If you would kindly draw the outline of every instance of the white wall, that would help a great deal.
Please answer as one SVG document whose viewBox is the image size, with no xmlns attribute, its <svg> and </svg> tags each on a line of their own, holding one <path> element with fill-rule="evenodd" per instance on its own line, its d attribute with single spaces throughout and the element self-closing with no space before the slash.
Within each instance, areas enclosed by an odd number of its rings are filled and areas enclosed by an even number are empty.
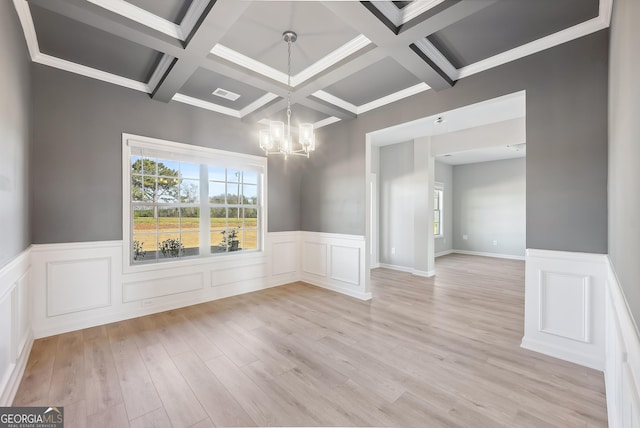
<svg viewBox="0 0 640 428">
<path fill-rule="evenodd" d="M 453 246 L 456 250 L 521 257 L 525 256 L 526 210 L 525 158 L 514 159 L 453 166 Z"/>
<path fill-rule="evenodd" d="M 435 254 L 451 251 L 453 248 L 453 214 L 453 166 L 435 161 L 435 182 L 443 184 L 443 194 L 442 225 L 443 236 L 439 238 L 435 238 Z"/>
</svg>

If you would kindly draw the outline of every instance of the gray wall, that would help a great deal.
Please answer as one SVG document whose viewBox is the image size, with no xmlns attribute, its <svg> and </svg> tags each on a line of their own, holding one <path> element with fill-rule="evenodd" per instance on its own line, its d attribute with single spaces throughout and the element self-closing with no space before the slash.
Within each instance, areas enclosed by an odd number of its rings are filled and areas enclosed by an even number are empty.
<svg viewBox="0 0 640 428">
<path fill-rule="evenodd" d="M 0 226 L 0 236 L 2 240 L 0 247 L 0 268 L 29 246 L 30 242 L 29 226 L 28 173 L 29 134 L 30 120 L 29 92 L 30 60 L 22 31 L 12 1 L 0 1 L 0 70 Z"/>
<path fill-rule="evenodd" d="M 413 268 L 414 260 L 414 142 L 407 142 L 382 147 L 380 148 L 379 167 L 379 243 L 379 259 L 381 263 Z M 395 254 L 392 254 L 391 248 L 395 248 Z"/>
<path fill-rule="evenodd" d="M 452 248 L 453 236 L 453 219 L 452 215 L 453 211 L 453 169 L 451 165 L 446 164 L 436 161 L 435 164 L 435 181 L 443 184 L 444 188 L 443 194 L 442 225 L 443 236 L 440 238 L 435 238 L 434 242 L 436 254 L 453 249 Z"/>
<path fill-rule="evenodd" d="M 640 44 L 640 3 L 636 0 L 616 0 L 614 4 L 611 37 L 609 135 L 609 249 L 610 257 L 637 326 L 640 326 L 640 267 L 638 245 L 640 241 L 640 169 L 637 164 L 640 159 L 640 85 L 638 81 L 638 71 L 640 67 L 640 58 L 638 51 Z"/>
<path fill-rule="evenodd" d="M 519 256 L 525 256 L 526 203 L 525 198 L 525 158 L 514 159 L 453 166 L 453 249 Z M 467 236 L 467 240 L 463 240 L 463 235 Z M 497 245 L 493 245 L 493 240 L 497 241 Z"/>
<path fill-rule="evenodd" d="M 600 253 L 607 253 L 607 113 L 608 29 L 590 35 L 461 80 L 453 87 L 439 92 L 428 91 L 361 115 L 357 120 L 334 124 L 319 131 L 319 147 L 303 176 L 302 197 L 302 230 L 363 235 L 365 212 L 365 133 L 521 90 L 527 90 L 527 247 L 531 248 Z M 330 150 L 324 150 L 323 144 L 332 146 Z"/>
<path fill-rule="evenodd" d="M 121 133 L 124 132 L 254 155 L 262 155 L 257 143 L 257 129 L 241 122 L 213 112 L 175 102 L 167 104 L 152 100 L 145 94 L 36 64 L 33 68 L 33 150 L 31 158 L 32 231 L 34 243 L 48 243 L 122 239 L 122 152 Z M 283 159 L 269 159 L 269 204 L 268 209 L 269 231 L 300 230 L 300 180 L 302 159 L 290 158 L 285 166 Z"/>
</svg>

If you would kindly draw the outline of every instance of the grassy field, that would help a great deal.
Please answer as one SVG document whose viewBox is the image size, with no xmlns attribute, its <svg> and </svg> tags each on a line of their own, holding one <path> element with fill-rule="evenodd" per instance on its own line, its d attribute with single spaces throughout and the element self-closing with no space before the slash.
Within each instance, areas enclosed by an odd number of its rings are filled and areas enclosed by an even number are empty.
<svg viewBox="0 0 640 428">
<path fill-rule="evenodd" d="M 157 222 L 158 232 L 158 241 L 161 242 L 166 239 L 180 239 L 185 248 L 198 248 L 200 244 L 199 239 L 199 218 L 159 217 Z M 229 219 L 228 224 L 225 218 L 211 218 L 210 222 L 211 238 L 211 246 L 220 245 L 223 237 L 221 232 L 227 229 L 240 228 L 238 232 L 239 247 L 246 249 L 257 249 L 257 230 L 242 230 L 243 224 L 243 219 Z M 135 217 L 133 226 L 134 240 L 144 243 L 143 249 L 149 251 L 156 251 L 156 246 L 154 233 L 156 230 L 156 219 L 152 217 Z M 257 228 L 257 218 L 246 218 L 243 226 L 250 229 Z"/>
</svg>

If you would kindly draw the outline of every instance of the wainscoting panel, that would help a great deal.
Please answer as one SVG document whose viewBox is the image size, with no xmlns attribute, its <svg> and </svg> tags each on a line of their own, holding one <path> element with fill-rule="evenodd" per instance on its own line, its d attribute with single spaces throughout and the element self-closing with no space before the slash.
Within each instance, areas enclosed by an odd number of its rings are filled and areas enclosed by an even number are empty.
<svg viewBox="0 0 640 428">
<path fill-rule="evenodd" d="M 327 276 L 327 243 L 321 242 L 307 241 L 303 240 L 302 245 L 302 251 L 303 255 L 302 262 L 302 271 L 305 273 L 325 277 Z"/>
<path fill-rule="evenodd" d="M 333 234 L 310 232 L 301 232 L 302 260 L 302 280 L 311 284 L 332 290 L 364 300 L 372 299 L 370 291 L 366 289 L 365 270 L 365 240 L 363 236 Z"/>
<path fill-rule="evenodd" d="M 33 265 L 32 285 L 34 290 L 32 327 L 35 337 L 42 337 L 149 314 L 293 282 L 300 279 L 299 231 L 267 234 L 264 252 L 246 253 L 180 262 L 135 267 L 123 272 L 123 243 L 119 241 L 34 245 L 31 250 L 31 258 Z M 277 267 L 277 275 L 271 272 Z"/>
<path fill-rule="evenodd" d="M 70 261 L 53 261 L 47 263 L 47 316 L 54 316 L 104 307 L 111 305 L 111 260 L 107 258 L 95 258 Z"/>
<path fill-rule="evenodd" d="M 604 370 L 605 320 L 606 255 L 590 254 L 527 249 L 525 291 L 525 335 L 522 342 L 522 347 L 600 370 Z"/>
<path fill-rule="evenodd" d="M 245 282 L 250 280 L 266 278 L 269 275 L 268 270 L 268 266 L 266 262 L 260 262 L 262 263 L 250 264 L 239 267 L 215 270 L 211 271 L 211 282 L 214 287 L 226 284 L 230 284 L 240 282 Z"/>
<path fill-rule="evenodd" d="M 606 305 L 606 330 L 607 328 L 605 377 L 609 428 L 634 428 L 640 426 L 640 335 L 635 326 L 613 267 L 609 261 L 608 266 Z"/>
<path fill-rule="evenodd" d="M 330 250 L 331 256 L 331 274 L 329 278 L 358 286 L 360 283 L 360 248 L 333 245 Z"/>
<path fill-rule="evenodd" d="M 295 240 L 275 242 L 272 245 L 272 254 L 277 256 L 273 257 L 272 268 L 273 276 L 285 274 L 297 274 L 299 270 L 300 259 L 299 254 L 299 244 L 297 236 Z"/>
<path fill-rule="evenodd" d="M 0 269 L 0 406 L 10 406 L 17 391 L 33 342 L 33 338 L 31 326 L 30 301 L 30 250 L 27 249 L 6 265 Z"/>
<path fill-rule="evenodd" d="M 123 303 L 138 301 L 145 299 L 150 299 L 204 289 L 204 272 L 188 273 L 185 272 L 178 275 L 173 274 L 167 275 L 166 274 L 161 277 L 132 282 L 127 282 L 123 284 Z"/>
<path fill-rule="evenodd" d="M 589 323 L 590 309 L 589 286 L 590 280 L 589 276 L 563 274 L 559 273 L 542 271 L 540 281 L 540 331 L 551 334 L 588 343 L 589 339 Z"/>
</svg>

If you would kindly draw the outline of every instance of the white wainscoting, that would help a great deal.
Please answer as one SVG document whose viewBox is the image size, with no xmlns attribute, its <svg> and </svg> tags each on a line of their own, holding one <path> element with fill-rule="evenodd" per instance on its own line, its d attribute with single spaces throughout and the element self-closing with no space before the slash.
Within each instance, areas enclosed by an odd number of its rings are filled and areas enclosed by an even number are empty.
<svg viewBox="0 0 640 428">
<path fill-rule="evenodd" d="M 606 360 L 605 377 L 609 428 L 635 428 L 640 426 L 640 335 L 635 326 L 614 270 L 610 262 L 608 262 L 606 304 Z"/>
<path fill-rule="evenodd" d="M 31 306 L 30 273 L 30 252 L 28 248 L 0 270 L 0 406 L 10 406 L 16 393 L 26 365 L 33 341 L 30 310 Z"/>
<path fill-rule="evenodd" d="M 235 295 L 293 282 L 300 279 L 299 232 L 267 233 L 264 252 L 258 253 L 237 254 L 193 261 L 187 264 L 170 262 L 123 273 L 123 241 L 112 241 L 35 245 L 31 247 L 33 300 L 32 328 L 36 338 L 94 326 Z"/>
<path fill-rule="evenodd" d="M 525 288 L 525 335 L 522 341 L 522 347 L 599 370 L 604 370 L 605 354 L 605 295 L 607 272 L 607 255 L 528 249 L 526 259 Z"/>
<path fill-rule="evenodd" d="M 300 232 L 300 241 L 302 249 L 301 276 L 302 281 L 364 300 L 368 300 L 372 298 L 371 291 L 366 289 L 365 252 L 365 240 L 363 236 L 308 232 Z"/>
</svg>

